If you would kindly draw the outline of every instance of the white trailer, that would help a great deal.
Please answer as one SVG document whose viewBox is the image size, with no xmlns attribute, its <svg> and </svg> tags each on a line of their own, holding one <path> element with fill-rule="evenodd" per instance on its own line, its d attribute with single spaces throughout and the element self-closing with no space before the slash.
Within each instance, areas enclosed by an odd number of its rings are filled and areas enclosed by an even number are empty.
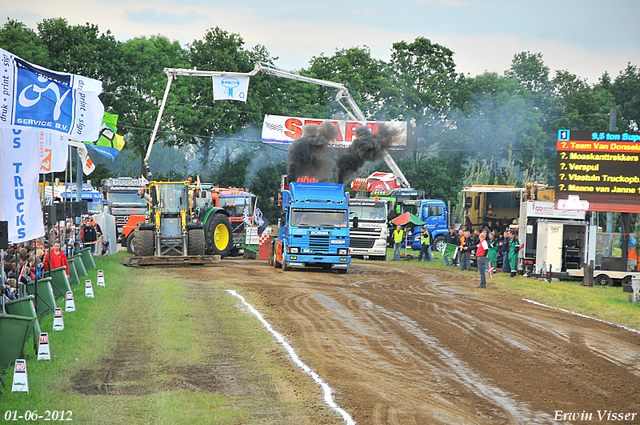
<svg viewBox="0 0 640 425">
<path fill-rule="evenodd" d="M 543 201 L 528 201 L 520 203 L 520 213 L 518 231 L 518 239 L 520 243 L 517 268 L 518 272 L 524 275 L 545 275 L 549 272 L 557 276 L 566 276 L 569 270 L 581 269 L 581 265 L 595 259 L 595 254 L 597 227 L 587 223 L 585 211 L 557 210 L 553 202 Z"/>
</svg>

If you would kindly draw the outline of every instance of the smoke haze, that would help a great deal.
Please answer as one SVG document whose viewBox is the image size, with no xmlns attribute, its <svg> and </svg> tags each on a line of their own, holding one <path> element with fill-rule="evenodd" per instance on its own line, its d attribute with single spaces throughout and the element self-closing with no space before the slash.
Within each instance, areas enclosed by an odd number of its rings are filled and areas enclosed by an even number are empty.
<svg viewBox="0 0 640 425">
<path fill-rule="evenodd" d="M 348 148 L 345 154 L 341 155 L 337 160 L 338 176 L 338 182 L 343 184 L 355 176 L 359 169 L 367 162 L 372 162 L 382 159 L 382 154 L 390 145 L 394 136 L 398 133 L 396 130 L 390 126 L 379 124 L 377 133 L 373 133 L 371 128 L 367 126 L 358 127 L 354 129 L 357 137 Z"/>
<path fill-rule="evenodd" d="M 329 122 L 325 122 L 319 126 L 315 125 L 307 125 L 303 127 L 303 136 L 293 142 L 289 147 L 287 156 L 288 176 L 290 181 L 294 182 L 300 177 L 307 177 L 314 178 L 318 181 L 327 181 L 332 175 L 333 161 L 330 155 L 328 147 L 329 142 L 336 137 L 337 131 L 334 125 Z"/>
</svg>

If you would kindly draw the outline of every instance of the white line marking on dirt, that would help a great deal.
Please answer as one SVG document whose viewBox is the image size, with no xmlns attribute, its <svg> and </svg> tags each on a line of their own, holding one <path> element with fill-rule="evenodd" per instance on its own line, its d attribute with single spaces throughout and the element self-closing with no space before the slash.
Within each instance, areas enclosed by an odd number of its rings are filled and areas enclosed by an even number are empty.
<svg viewBox="0 0 640 425">
<path fill-rule="evenodd" d="M 309 367 L 301 361 L 291 346 L 281 334 L 275 330 L 273 328 L 263 317 L 260 312 L 256 309 L 234 290 L 226 290 L 226 291 L 240 300 L 258 319 L 276 339 L 288 352 L 294 363 L 313 379 L 323 390 L 325 403 L 330 407 L 341 415 L 347 425 L 355 425 L 356 423 L 347 412 L 338 406 L 335 402 L 332 395 L 332 389 L 324 382 L 320 376 Z"/>
<path fill-rule="evenodd" d="M 618 327 L 631 332 L 635 333 L 640 334 L 640 331 L 626 326 L 613 323 L 574 312 L 565 309 L 559 308 L 554 307 L 537 302 L 523 298 L 522 300 L 529 303 L 540 306 L 560 311 L 581 317 L 593 320 L 599 322 Z"/>
</svg>

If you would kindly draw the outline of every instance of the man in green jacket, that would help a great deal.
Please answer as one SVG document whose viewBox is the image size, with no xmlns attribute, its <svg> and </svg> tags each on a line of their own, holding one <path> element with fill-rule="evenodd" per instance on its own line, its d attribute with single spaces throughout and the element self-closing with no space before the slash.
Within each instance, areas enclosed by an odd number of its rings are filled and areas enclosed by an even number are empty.
<svg viewBox="0 0 640 425">
<path fill-rule="evenodd" d="M 517 258 L 519 250 L 519 242 L 516 237 L 515 231 L 512 230 L 510 233 L 511 238 L 509 244 L 509 251 L 508 258 L 511 272 L 510 277 L 515 277 L 516 275 Z"/>
</svg>

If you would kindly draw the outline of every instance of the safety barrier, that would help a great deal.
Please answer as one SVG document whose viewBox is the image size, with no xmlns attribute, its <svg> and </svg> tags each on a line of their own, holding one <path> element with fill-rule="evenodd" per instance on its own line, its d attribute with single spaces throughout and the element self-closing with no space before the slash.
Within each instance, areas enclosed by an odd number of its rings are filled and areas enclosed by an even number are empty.
<svg viewBox="0 0 640 425">
<path fill-rule="evenodd" d="M 70 284 L 66 272 L 66 268 L 67 267 L 63 266 L 52 270 L 50 273 L 52 288 L 54 292 L 55 298 L 60 298 L 65 296 L 66 292 L 71 290 Z"/>
<path fill-rule="evenodd" d="M 70 260 L 73 260 L 76 268 L 79 279 L 80 278 L 88 275 L 87 270 L 83 261 L 81 257 L 81 254 L 77 254 L 72 256 Z"/>
<path fill-rule="evenodd" d="M 96 268 L 96 265 L 94 261 L 93 257 L 91 253 L 90 248 L 84 248 L 79 251 L 79 253 L 81 257 L 84 264 L 85 268 L 87 271 Z"/>
<path fill-rule="evenodd" d="M 11 315 L 26 317 L 32 319 L 32 322 L 30 326 L 30 330 L 33 337 L 34 349 L 37 353 L 38 347 L 38 341 L 41 331 L 40 325 L 37 316 L 34 303 L 34 295 L 29 295 L 13 301 L 9 301 L 5 303 L 6 312 Z"/>
<path fill-rule="evenodd" d="M 6 368 L 17 359 L 24 358 L 24 348 L 29 332 L 32 321 L 32 318 L 14 315 L 4 315 L 0 314 L 0 369 Z"/>
<path fill-rule="evenodd" d="M 51 282 L 51 278 L 44 278 L 38 280 L 36 303 L 36 307 L 39 317 L 53 312 L 56 307 L 55 298 L 50 282 Z M 27 294 L 36 296 L 35 288 L 36 289 L 35 281 L 27 284 Z"/>
<path fill-rule="evenodd" d="M 69 268 L 69 280 L 71 285 L 73 286 L 78 285 L 81 283 L 78 275 L 77 269 L 76 271 L 75 261 L 68 260 Z"/>
</svg>

